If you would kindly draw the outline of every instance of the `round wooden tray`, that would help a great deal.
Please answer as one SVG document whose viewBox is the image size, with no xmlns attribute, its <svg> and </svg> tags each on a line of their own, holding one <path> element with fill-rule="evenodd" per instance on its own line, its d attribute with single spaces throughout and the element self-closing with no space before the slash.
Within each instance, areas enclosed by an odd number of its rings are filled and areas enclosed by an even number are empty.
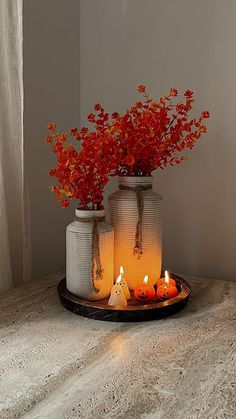
<svg viewBox="0 0 236 419">
<path fill-rule="evenodd" d="M 66 285 L 66 278 L 60 281 L 57 288 L 60 300 L 63 306 L 74 313 L 86 317 L 99 320 L 122 322 L 130 322 L 147 321 L 165 317 L 175 313 L 182 309 L 187 303 L 191 290 L 191 288 L 188 282 L 182 278 L 174 274 L 170 276 L 176 280 L 179 293 L 176 297 L 165 301 L 161 301 L 156 298 L 144 304 L 134 299 L 132 292 L 131 295 L 132 299 L 128 301 L 128 307 L 114 306 L 108 306 L 108 298 L 98 301 L 88 301 L 74 295 L 67 290 Z"/>
</svg>

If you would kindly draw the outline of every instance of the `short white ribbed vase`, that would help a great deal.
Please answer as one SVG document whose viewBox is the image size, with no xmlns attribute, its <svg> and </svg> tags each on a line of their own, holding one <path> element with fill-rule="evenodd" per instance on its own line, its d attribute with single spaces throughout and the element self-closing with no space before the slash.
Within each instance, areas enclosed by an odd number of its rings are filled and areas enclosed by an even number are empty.
<svg viewBox="0 0 236 419">
<path fill-rule="evenodd" d="M 103 299 L 109 295 L 113 284 L 114 276 L 114 233 L 113 228 L 109 223 L 104 220 L 105 210 L 79 210 L 75 210 L 77 219 L 66 227 L 66 281 L 67 289 L 72 293 L 82 298 L 93 301 Z M 93 224 L 92 219 L 96 216 L 99 235 L 99 243 L 101 264 L 103 270 L 101 279 L 94 279 L 94 286 L 92 279 L 92 236 Z M 87 219 L 91 217 L 91 222 L 80 221 L 81 218 Z M 96 292 L 95 288 L 99 289 L 99 292 Z M 99 221 L 100 217 L 103 221 Z"/>
<path fill-rule="evenodd" d="M 115 279 L 118 275 L 121 264 L 124 268 L 124 276 L 130 289 L 133 289 L 141 284 L 145 275 L 149 275 L 149 284 L 153 286 L 160 277 L 162 260 L 162 215 L 161 206 L 162 197 L 157 193 L 152 190 L 152 177 L 132 177 L 124 176 L 118 178 L 119 188 L 131 188 L 131 190 L 120 189 L 109 196 L 109 220 L 114 227 L 115 239 Z M 138 219 L 137 194 L 134 188 L 145 188 L 149 190 L 142 190 L 143 203 L 142 246 L 143 253 L 139 258 L 134 253 L 136 227 Z"/>
</svg>

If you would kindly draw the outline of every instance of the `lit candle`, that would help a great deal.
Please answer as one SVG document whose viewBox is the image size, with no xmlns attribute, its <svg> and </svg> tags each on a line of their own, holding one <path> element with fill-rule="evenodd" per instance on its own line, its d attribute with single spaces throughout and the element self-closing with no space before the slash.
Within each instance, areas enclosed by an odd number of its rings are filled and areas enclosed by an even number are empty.
<svg viewBox="0 0 236 419">
<path fill-rule="evenodd" d="M 170 282 L 170 280 L 169 275 L 167 271 L 165 271 L 165 280 L 163 284 L 158 286 L 157 291 L 157 297 L 161 299 L 168 299 L 173 298 L 178 295 L 178 291 L 177 286 Z"/>
<path fill-rule="evenodd" d="M 160 278 L 157 282 L 157 287 L 168 284 L 176 286 L 176 281 L 172 278 L 169 277 L 169 274 L 167 270 L 165 270 L 165 277 Z"/>
<path fill-rule="evenodd" d="M 121 275 L 119 275 L 116 281 L 111 290 L 111 295 L 108 302 L 108 305 L 113 306 L 127 306 L 127 301 L 124 294 L 123 289 L 120 284 L 122 278 Z"/>
<path fill-rule="evenodd" d="M 120 266 L 120 273 L 121 279 L 119 283 L 121 287 L 123 290 L 125 296 L 128 301 L 131 297 L 130 292 L 128 286 L 124 277 L 124 271 L 123 266 Z"/>
<path fill-rule="evenodd" d="M 134 290 L 134 295 L 136 299 L 143 301 L 147 301 L 153 299 L 155 296 L 155 290 L 153 286 L 150 286 L 146 283 L 148 283 L 148 278 L 147 274 L 144 278 L 143 283 L 144 284 L 139 287 L 136 287 Z"/>
</svg>

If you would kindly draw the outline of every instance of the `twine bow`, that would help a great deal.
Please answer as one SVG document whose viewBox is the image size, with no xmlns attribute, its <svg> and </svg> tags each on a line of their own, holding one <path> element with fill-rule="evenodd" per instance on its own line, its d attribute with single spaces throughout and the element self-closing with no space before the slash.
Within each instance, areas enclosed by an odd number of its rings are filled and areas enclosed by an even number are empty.
<svg viewBox="0 0 236 419">
<path fill-rule="evenodd" d="M 97 280 L 101 280 L 103 275 L 103 270 L 101 262 L 100 254 L 99 237 L 98 222 L 106 220 L 105 219 L 105 217 L 76 217 L 76 221 L 77 220 L 81 222 L 90 222 L 93 224 L 92 227 L 92 232 L 91 253 L 91 276 L 92 284 L 96 293 L 100 292 L 99 291 L 99 287 L 98 289 L 95 284 L 95 279 Z"/>
<path fill-rule="evenodd" d="M 124 185 L 119 185 L 119 188 L 124 190 L 128 190 L 135 191 L 136 193 L 136 198 L 138 214 L 138 218 L 136 226 L 135 239 L 134 247 L 133 248 L 133 254 L 138 257 L 137 258 L 139 260 L 143 253 L 143 233 L 142 229 L 143 225 L 143 212 L 144 206 L 143 191 L 152 189 L 151 185 L 140 186 L 136 187 L 132 187 Z"/>
</svg>

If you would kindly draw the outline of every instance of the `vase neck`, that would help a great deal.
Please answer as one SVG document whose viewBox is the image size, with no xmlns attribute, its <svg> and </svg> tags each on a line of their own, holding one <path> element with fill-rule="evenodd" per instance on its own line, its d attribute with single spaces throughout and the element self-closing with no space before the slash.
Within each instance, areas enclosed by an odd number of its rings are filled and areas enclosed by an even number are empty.
<svg viewBox="0 0 236 419">
<path fill-rule="evenodd" d="M 122 176 L 118 177 L 118 184 L 120 189 L 134 189 L 138 188 L 143 189 L 152 189 L 153 177 L 151 176 Z"/>
<path fill-rule="evenodd" d="M 83 220 L 84 219 L 92 219 L 96 218 L 99 222 L 99 219 L 103 220 L 105 216 L 105 210 L 86 210 L 76 209 L 75 212 L 76 218 L 79 219 Z"/>
</svg>

